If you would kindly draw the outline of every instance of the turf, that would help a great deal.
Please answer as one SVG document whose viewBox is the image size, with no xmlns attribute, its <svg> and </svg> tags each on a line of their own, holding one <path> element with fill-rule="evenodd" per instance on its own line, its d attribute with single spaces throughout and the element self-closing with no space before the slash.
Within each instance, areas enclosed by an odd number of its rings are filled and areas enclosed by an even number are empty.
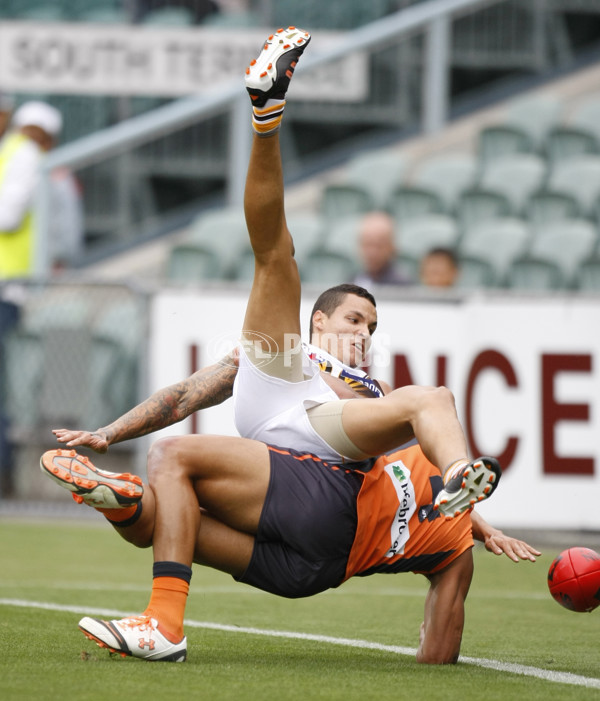
<svg viewBox="0 0 600 701">
<path fill-rule="evenodd" d="M 110 654 L 86 640 L 76 627 L 82 612 L 94 607 L 139 613 L 148 601 L 152 553 L 129 546 L 99 519 L 98 525 L 87 522 L 76 523 L 0 521 L 0 600 L 26 602 L 19 606 L 0 602 L 0 698 L 6 701 L 17 699 L 145 699 L 272 700 L 319 699 L 353 701 L 439 697 L 445 700 L 546 699 L 551 695 L 562 700 L 600 699 L 600 689 L 564 684 L 461 662 L 457 666 L 431 667 L 416 664 L 413 657 L 392 651 L 351 647 L 324 641 L 267 636 L 238 629 L 253 628 L 359 640 L 393 646 L 416 647 L 427 582 L 415 575 L 384 575 L 352 580 L 337 590 L 304 600 L 283 600 L 235 583 L 226 575 L 196 566 L 186 616 L 191 622 L 208 622 L 236 627 L 234 631 L 188 625 L 188 661 L 184 664 L 151 664 Z M 467 604 L 467 620 L 461 655 L 571 673 L 600 681 L 600 660 L 598 656 L 599 610 L 587 615 L 564 611 L 547 593 L 546 571 L 557 550 L 550 548 L 538 562 L 515 564 L 476 548 L 476 573 Z M 73 611 L 45 610 L 27 602 L 73 607 Z"/>
</svg>

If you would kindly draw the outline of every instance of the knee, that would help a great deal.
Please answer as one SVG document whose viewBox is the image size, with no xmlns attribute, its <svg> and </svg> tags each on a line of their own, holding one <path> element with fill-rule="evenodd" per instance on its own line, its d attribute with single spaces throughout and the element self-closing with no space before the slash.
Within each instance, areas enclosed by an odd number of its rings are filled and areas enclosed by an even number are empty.
<svg viewBox="0 0 600 701">
<path fill-rule="evenodd" d="M 148 452 L 147 461 L 147 473 L 148 481 L 151 486 L 156 483 L 158 479 L 168 477 L 172 479 L 179 470 L 180 466 L 180 461 L 178 458 L 178 450 L 177 446 L 178 440 L 175 436 L 160 439 L 153 444 Z"/>
<path fill-rule="evenodd" d="M 425 387 L 419 398 L 418 406 L 421 411 L 437 410 L 441 409 L 455 411 L 455 399 L 453 393 L 445 386 L 437 387 Z"/>
</svg>

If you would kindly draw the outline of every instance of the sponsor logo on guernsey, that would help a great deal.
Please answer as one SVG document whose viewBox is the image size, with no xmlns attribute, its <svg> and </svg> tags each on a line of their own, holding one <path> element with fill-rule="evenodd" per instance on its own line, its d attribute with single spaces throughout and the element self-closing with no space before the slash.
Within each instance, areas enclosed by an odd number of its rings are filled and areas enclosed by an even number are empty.
<svg viewBox="0 0 600 701">
<path fill-rule="evenodd" d="M 400 460 L 398 463 L 390 464 L 385 467 L 397 494 L 399 505 L 390 529 L 391 546 L 386 553 L 386 558 L 391 558 L 404 552 L 404 547 L 410 536 L 409 525 L 410 519 L 417 509 L 416 504 L 414 487 L 410 478 L 411 474 L 409 469 Z"/>
</svg>

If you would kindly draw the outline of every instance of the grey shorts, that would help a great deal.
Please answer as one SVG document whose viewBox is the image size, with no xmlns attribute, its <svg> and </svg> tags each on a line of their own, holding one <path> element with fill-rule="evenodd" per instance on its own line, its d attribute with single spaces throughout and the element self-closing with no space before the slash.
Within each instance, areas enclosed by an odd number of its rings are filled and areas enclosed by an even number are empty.
<svg viewBox="0 0 600 701">
<path fill-rule="evenodd" d="M 271 473 L 269 486 L 259 525 L 252 557 L 248 568 L 238 580 L 268 592 L 290 598 L 310 596 L 340 584 L 344 578 L 348 559 L 355 535 L 357 522 L 356 500 L 363 478 L 361 474 L 329 464 L 309 455 L 269 446 Z"/>
</svg>

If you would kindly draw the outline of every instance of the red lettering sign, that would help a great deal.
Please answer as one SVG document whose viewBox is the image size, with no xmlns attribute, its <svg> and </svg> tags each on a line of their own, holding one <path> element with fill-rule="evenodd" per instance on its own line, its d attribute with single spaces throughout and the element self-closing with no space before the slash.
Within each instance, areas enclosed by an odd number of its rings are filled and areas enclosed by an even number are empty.
<svg viewBox="0 0 600 701">
<path fill-rule="evenodd" d="M 485 450 L 485 446 L 481 446 L 475 436 L 473 417 L 473 399 L 475 386 L 479 375 L 485 370 L 494 369 L 503 375 L 509 387 L 516 387 L 518 384 L 515 372 L 509 360 L 499 352 L 491 350 L 482 351 L 475 359 L 469 374 L 466 391 L 466 413 L 465 428 L 469 445 L 473 455 L 490 455 L 491 451 Z M 517 448 L 519 439 L 512 435 L 507 441 L 504 449 L 500 454 L 492 455 L 499 460 L 504 472 L 509 468 L 514 458 Z"/>
<path fill-rule="evenodd" d="M 542 376 L 541 380 L 542 402 L 542 434 L 543 470 L 545 474 L 577 475 L 594 475 L 594 461 L 593 457 L 558 456 L 556 452 L 555 437 L 555 426 L 562 421 L 588 421 L 589 413 L 589 404 L 581 404 L 559 403 L 555 396 L 555 377 L 563 372 L 590 372 L 592 367 L 591 355 L 559 354 L 543 354 L 542 359 Z"/>
</svg>

